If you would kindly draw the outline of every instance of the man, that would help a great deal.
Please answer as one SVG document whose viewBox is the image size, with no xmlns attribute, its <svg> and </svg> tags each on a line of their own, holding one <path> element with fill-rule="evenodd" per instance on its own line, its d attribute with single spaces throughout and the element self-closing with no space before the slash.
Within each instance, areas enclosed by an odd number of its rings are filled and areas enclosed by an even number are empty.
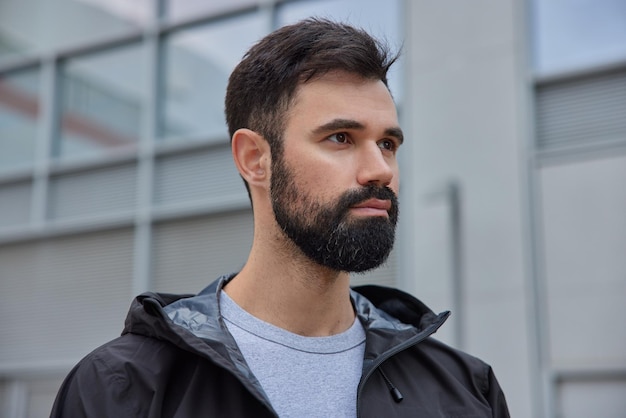
<svg viewBox="0 0 626 418">
<path fill-rule="evenodd" d="M 350 272 L 363 272 L 383 264 L 392 248 L 398 214 L 399 171 L 396 157 L 404 138 L 387 84 L 387 69 L 396 60 L 383 46 L 361 30 L 325 20 L 311 19 L 277 30 L 252 47 L 230 77 L 225 100 L 234 161 L 246 185 L 253 205 L 254 239 L 249 258 L 239 273 L 222 277 L 196 296 L 143 294 L 132 304 L 122 336 L 92 352 L 73 369 L 61 388 L 51 415 L 55 417 L 235 417 L 239 416 L 324 417 L 337 416 L 508 417 L 505 399 L 489 366 L 430 337 L 445 320 L 448 313 L 436 315 L 416 299 L 400 291 L 373 286 L 349 289 Z"/>
</svg>

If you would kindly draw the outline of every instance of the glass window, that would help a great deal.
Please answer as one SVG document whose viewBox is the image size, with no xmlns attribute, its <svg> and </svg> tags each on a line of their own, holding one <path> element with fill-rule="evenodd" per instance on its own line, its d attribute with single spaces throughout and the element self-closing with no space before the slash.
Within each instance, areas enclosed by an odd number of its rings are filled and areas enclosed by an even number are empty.
<svg viewBox="0 0 626 418">
<path fill-rule="evenodd" d="M 105 154 L 125 147 L 134 148 L 139 138 L 145 100 L 144 71 L 145 67 L 144 50 L 140 45 L 131 45 L 115 49 L 69 59 L 62 66 L 60 80 L 61 108 L 54 150 L 55 157 L 92 156 Z"/>
<path fill-rule="evenodd" d="M 40 78 L 38 69 L 32 69 L 24 71 L 4 75 L 0 75 L 0 170 L 23 167 L 32 164 L 34 157 L 34 149 L 36 141 L 40 111 L 39 88 Z"/>
<path fill-rule="evenodd" d="M 161 112 L 159 132 L 161 137 L 175 137 L 205 135 L 214 136 L 218 135 L 227 136 L 227 130 L 223 113 L 225 90 L 230 73 L 248 48 L 265 33 L 267 27 L 265 15 L 254 13 L 175 32 L 168 36 L 164 43 L 164 73 L 162 79 L 162 87 L 163 101 L 161 105 Z"/>
<path fill-rule="evenodd" d="M 534 65 L 539 74 L 545 74 L 604 64 L 614 61 L 626 59 L 626 0 L 534 0 Z"/>
<path fill-rule="evenodd" d="M 185 18 L 194 18 L 204 14 L 214 14 L 256 4 L 257 0 L 238 0 L 218 1 L 196 0 L 166 0 L 165 4 L 167 17 L 174 20 L 177 20 Z"/>
<path fill-rule="evenodd" d="M 0 60 L 7 57 L 40 53 L 79 44 L 96 41 L 108 36 L 115 36 L 135 29 L 147 22 L 152 13 L 152 0 L 0 0 Z"/>
<path fill-rule="evenodd" d="M 313 16 L 348 22 L 353 25 L 362 28 L 375 37 L 389 44 L 392 50 L 401 48 L 403 34 L 401 18 L 400 1 L 396 0 L 383 2 L 376 0 L 320 0 L 318 1 L 301 1 L 286 3 L 278 8 L 277 19 L 278 26 L 294 23 L 302 19 Z M 401 101 L 402 91 L 400 87 L 402 83 L 401 76 L 401 61 L 391 67 L 388 77 L 390 88 L 396 100 Z"/>
</svg>

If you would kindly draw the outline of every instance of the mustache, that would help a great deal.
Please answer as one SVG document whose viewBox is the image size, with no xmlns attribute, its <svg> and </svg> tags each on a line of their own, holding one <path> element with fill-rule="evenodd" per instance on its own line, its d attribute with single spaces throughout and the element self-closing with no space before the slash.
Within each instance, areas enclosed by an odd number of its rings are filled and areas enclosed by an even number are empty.
<svg viewBox="0 0 626 418">
<path fill-rule="evenodd" d="M 387 186 L 368 185 L 361 188 L 348 191 L 341 196 L 335 205 L 336 211 L 340 214 L 345 216 L 352 206 L 356 205 L 371 199 L 389 200 L 391 203 L 391 207 L 389 213 L 391 219 L 397 219 L 399 208 L 397 195 Z"/>
</svg>

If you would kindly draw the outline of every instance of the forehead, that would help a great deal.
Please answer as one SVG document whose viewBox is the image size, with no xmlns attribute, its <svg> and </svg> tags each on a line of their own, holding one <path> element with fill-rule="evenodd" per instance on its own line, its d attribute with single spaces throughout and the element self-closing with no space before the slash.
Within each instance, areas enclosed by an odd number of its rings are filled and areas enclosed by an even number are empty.
<svg viewBox="0 0 626 418">
<path fill-rule="evenodd" d="M 287 127 L 294 124 L 305 123 L 312 125 L 319 125 L 327 123 L 329 119 L 343 118 L 358 121 L 367 126 L 374 126 L 380 124 L 385 129 L 398 126 L 396 107 L 392 97 L 387 87 L 381 80 L 363 78 L 357 75 L 343 72 L 331 72 L 300 85 L 296 91 L 293 102 L 286 119 Z"/>
</svg>

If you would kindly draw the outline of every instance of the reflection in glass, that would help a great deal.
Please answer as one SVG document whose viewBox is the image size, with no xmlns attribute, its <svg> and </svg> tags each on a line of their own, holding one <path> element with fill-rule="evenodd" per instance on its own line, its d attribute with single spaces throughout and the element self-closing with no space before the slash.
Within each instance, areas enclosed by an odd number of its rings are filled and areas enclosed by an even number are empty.
<svg viewBox="0 0 626 418">
<path fill-rule="evenodd" d="M 267 27 L 262 15 L 254 13 L 174 33 L 166 38 L 164 48 L 164 74 L 162 78 L 162 93 L 165 100 L 162 104 L 159 132 L 161 137 L 174 137 L 202 135 L 207 136 L 228 135 L 223 113 L 226 84 L 230 73 L 248 48 L 263 35 Z"/>
<path fill-rule="evenodd" d="M 40 76 L 38 68 L 0 76 L 0 170 L 24 167 L 32 164 L 34 157 L 34 150 L 37 134 L 40 110 L 39 91 Z"/>
<path fill-rule="evenodd" d="M 327 18 L 337 21 L 344 21 L 363 29 L 375 37 L 390 45 L 393 52 L 401 47 L 403 35 L 399 0 L 395 0 L 383 2 L 376 0 L 319 0 L 317 1 L 300 1 L 285 3 L 278 8 L 278 26 L 294 23 L 302 19 L 313 16 Z M 401 65 L 401 61 L 392 66 L 388 75 L 390 88 L 396 101 L 400 102 L 402 97 L 401 82 Z"/>
<path fill-rule="evenodd" d="M 58 125 L 58 135 L 55 142 L 54 153 L 57 157 L 101 155 L 123 147 L 133 147 L 139 140 L 141 121 L 145 99 L 143 49 L 136 44 L 100 53 L 70 59 L 62 66 L 60 83 L 61 95 L 61 109 Z"/>
<path fill-rule="evenodd" d="M 215 14 L 256 4 L 258 0 L 231 0 L 225 1 L 189 0 L 166 0 L 165 5 L 166 13 L 169 19 L 178 20 L 184 18 L 194 18 L 204 14 Z"/>
<path fill-rule="evenodd" d="M 534 59 L 534 67 L 539 73 L 544 74 L 605 64 L 614 61 L 622 61 L 626 59 L 626 0 L 534 0 L 534 34 L 535 38 Z"/>
<path fill-rule="evenodd" d="M 148 21 L 154 0 L 0 0 L 0 60 L 6 57 L 35 53 L 40 53 L 99 40 L 104 37 L 117 35 L 132 31 Z"/>
</svg>

